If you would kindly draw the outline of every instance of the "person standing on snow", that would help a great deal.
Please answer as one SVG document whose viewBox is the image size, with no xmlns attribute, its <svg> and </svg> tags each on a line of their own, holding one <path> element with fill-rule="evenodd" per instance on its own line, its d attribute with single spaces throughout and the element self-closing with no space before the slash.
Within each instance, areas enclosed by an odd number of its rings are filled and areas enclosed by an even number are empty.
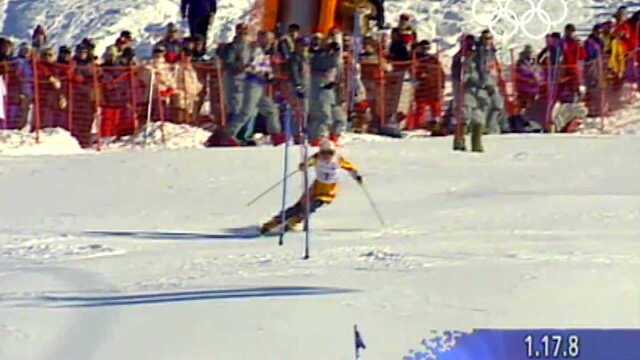
<svg viewBox="0 0 640 360">
<path fill-rule="evenodd" d="M 325 40 L 321 34 L 316 34 L 312 40 L 310 61 L 311 77 L 309 115 L 309 137 L 312 145 L 318 145 L 324 137 L 330 136 L 335 139 L 339 137 L 345 125 L 341 116 L 336 117 L 334 111 L 338 105 L 336 93 L 335 89 L 338 84 L 338 68 L 340 60 L 339 44 L 335 43 L 331 43 L 325 46 Z"/>
<path fill-rule="evenodd" d="M 266 47 L 270 44 L 266 41 L 269 38 L 266 33 L 261 33 L 257 42 L 250 44 L 249 62 L 245 70 L 246 76 L 243 86 L 243 99 L 239 115 L 238 117 L 234 117 L 226 129 L 229 145 L 235 146 L 250 141 L 248 137 L 252 135 L 253 131 L 251 124 L 259 113 L 266 118 L 268 131 L 271 136 L 271 140 L 274 145 L 282 144 L 285 140 L 285 136 L 281 132 L 281 126 L 279 122 L 279 110 L 272 98 L 268 95 L 267 87 L 274 77 L 270 58 L 265 52 Z M 239 138 L 237 138 L 242 128 L 249 123 L 247 131 Z"/>
<path fill-rule="evenodd" d="M 362 185 L 363 179 L 354 165 L 336 152 L 335 144 L 325 138 L 320 145 L 320 150 L 307 161 L 308 166 L 315 167 L 316 179 L 310 187 L 295 204 L 284 211 L 284 215 L 285 223 L 282 223 L 283 217 L 282 213 L 278 214 L 269 221 L 261 226 L 260 230 L 261 234 L 266 234 L 271 232 L 279 227 L 284 225 L 284 231 L 293 230 L 303 222 L 307 213 L 305 206 L 308 192 L 309 202 L 308 214 L 311 215 L 321 207 L 332 203 L 335 199 L 338 193 L 339 171 L 341 169 L 348 171 L 355 180 Z M 299 165 L 300 170 L 304 170 L 305 163 Z"/>
<path fill-rule="evenodd" d="M 455 55 L 452 64 L 452 76 L 455 88 L 454 105 L 458 112 L 457 120 L 462 123 L 454 135 L 453 144 L 454 151 L 466 151 L 466 144 L 465 135 L 467 126 L 471 125 L 472 152 L 483 152 L 482 140 L 482 136 L 487 116 L 487 111 L 490 105 L 490 96 L 486 88 L 486 84 L 481 81 L 478 64 L 479 63 L 477 49 L 475 48 L 472 35 L 468 35 L 464 40 L 462 49 Z"/>
<path fill-rule="evenodd" d="M 236 26 L 235 32 L 235 36 L 232 42 L 221 46 L 218 51 L 224 65 L 224 86 L 226 101 L 226 107 L 228 110 L 230 121 L 232 121 L 239 116 L 243 100 L 243 85 L 245 78 L 245 70 L 248 66 L 250 59 L 250 39 L 248 25 L 241 23 Z"/>
<path fill-rule="evenodd" d="M 206 44 L 209 26 L 213 23 L 217 9 L 217 0 L 182 0 L 180 10 L 183 19 L 188 19 L 190 31 L 190 36 L 193 37 L 199 35 L 203 37 L 205 41 L 205 48 Z"/>
</svg>

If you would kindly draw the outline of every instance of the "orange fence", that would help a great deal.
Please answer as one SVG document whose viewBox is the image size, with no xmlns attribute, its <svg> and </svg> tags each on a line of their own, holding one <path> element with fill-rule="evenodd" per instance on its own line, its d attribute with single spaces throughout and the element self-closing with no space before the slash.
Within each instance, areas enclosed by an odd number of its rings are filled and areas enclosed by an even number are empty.
<svg viewBox="0 0 640 360">
<path fill-rule="evenodd" d="M 8 90 L 5 106 L 7 116 L 0 124 L 5 129 L 19 129 L 27 126 L 38 135 L 42 128 L 61 127 L 70 131 L 83 147 L 95 146 L 99 149 L 104 139 L 139 134 L 148 122 L 166 122 L 185 123 L 197 126 L 225 127 L 227 119 L 227 108 L 223 70 L 219 61 L 161 68 L 151 65 L 120 67 L 59 65 L 36 60 L 31 62 L 23 60 L 0 64 L 0 71 Z M 371 114 L 371 123 L 367 128 L 372 131 L 377 131 L 394 125 L 409 130 L 426 127 L 429 122 L 439 121 L 443 115 L 445 102 L 445 85 L 448 80 L 439 57 L 434 55 L 405 62 L 389 62 L 380 56 L 360 61 L 359 84 L 354 73 L 353 58 L 345 55 L 340 87 L 342 94 L 351 94 L 354 87 L 361 86 L 365 89 L 366 101 L 356 104 L 349 103 L 352 99 L 347 95 L 343 97 L 349 109 L 367 109 Z M 550 130 L 550 113 L 554 102 L 562 100 L 563 91 L 577 91 L 579 83 L 587 86 L 584 100 L 591 116 L 603 117 L 620 106 L 623 82 L 607 72 L 606 59 L 593 63 L 570 66 L 541 67 L 534 99 L 521 90 L 523 81 L 530 81 L 521 77 L 512 55 L 511 63 L 508 67 L 497 66 L 498 89 L 504 100 L 505 110 L 510 117 L 527 110 L 538 109 L 537 115 L 546 130 Z M 274 60 L 276 79 L 269 87 L 269 93 L 292 106 L 300 130 L 303 123 L 304 109 L 288 79 L 288 72 L 282 61 Z"/>
</svg>

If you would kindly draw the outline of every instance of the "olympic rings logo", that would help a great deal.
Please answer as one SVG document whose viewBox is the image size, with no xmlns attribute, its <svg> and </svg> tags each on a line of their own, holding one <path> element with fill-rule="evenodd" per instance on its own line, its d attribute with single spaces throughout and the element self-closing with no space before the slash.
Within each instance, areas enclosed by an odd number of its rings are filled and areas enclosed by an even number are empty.
<svg viewBox="0 0 640 360">
<path fill-rule="evenodd" d="M 556 26 L 564 22 L 568 15 L 568 5 L 564 0 L 473 0 L 472 7 L 472 14 L 475 21 L 482 25 L 487 27 L 495 37 L 506 39 L 510 38 L 520 32 L 525 36 L 534 39 L 541 39 L 547 34 Z M 561 6 L 561 10 L 559 13 L 552 15 L 544 9 L 547 2 L 551 5 Z M 523 12 L 518 10 L 526 5 L 526 10 Z M 515 11 L 522 12 L 520 17 Z"/>
</svg>

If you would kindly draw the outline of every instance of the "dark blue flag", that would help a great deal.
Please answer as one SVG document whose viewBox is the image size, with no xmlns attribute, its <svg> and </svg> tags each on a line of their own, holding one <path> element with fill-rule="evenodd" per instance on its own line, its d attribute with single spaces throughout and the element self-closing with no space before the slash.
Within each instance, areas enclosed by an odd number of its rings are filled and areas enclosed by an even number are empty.
<svg viewBox="0 0 640 360">
<path fill-rule="evenodd" d="M 360 350 L 366 349 L 366 346 L 357 328 L 357 325 L 354 325 L 355 346 L 355 350 L 356 360 L 359 359 L 360 355 Z"/>
</svg>

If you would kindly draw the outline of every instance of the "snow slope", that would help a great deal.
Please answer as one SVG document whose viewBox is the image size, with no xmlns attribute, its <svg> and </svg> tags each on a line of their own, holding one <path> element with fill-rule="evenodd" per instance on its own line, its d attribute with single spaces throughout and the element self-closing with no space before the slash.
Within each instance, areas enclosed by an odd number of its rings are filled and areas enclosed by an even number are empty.
<svg viewBox="0 0 640 360">
<path fill-rule="evenodd" d="M 138 0 L 133 2 L 121 0 L 0 0 L 0 21 L 2 33 L 18 39 L 29 39 L 33 28 L 38 24 L 42 24 L 47 28 L 53 45 L 74 45 L 88 35 L 96 40 L 99 51 L 113 42 L 121 30 L 130 30 L 138 41 L 140 54 L 147 55 L 152 44 L 161 38 L 165 24 L 171 21 L 179 22 L 179 0 Z M 420 36 L 441 38 L 443 48 L 454 47 L 461 32 L 477 33 L 486 26 L 498 2 L 522 17 L 528 9 L 527 2 L 496 0 L 479 0 L 478 13 L 481 22 L 474 20 L 471 0 L 447 0 L 431 1 L 409 0 L 386 0 L 386 6 L 389 22 L 395 23 L 399 14 L 405 12 L 415 16 Z M 256 0 L 219 0 L 219 9 L 210 41 L 231 39 L 234 24 L 240 20 L 248 20 Z M 574 23 L 584 32 L 591 28 L 595 19 L 601 20 L 609 15 L 622 3 L 612 0 L 566 0 L 570 10 L 566 20 Z M 504 50 L 529 42 L 540 44 L 539 40 L 528 39 L 519 32 L 516 36 L 502 41 Z M 542 9 L 553 15 L 552 20 L 559 20 L 556 16 L 564 11 L 559 1 L 542 1 Z M 531 33 L 541 28 L 539 18 L 534 18 L 525 24 Z M 509 30 L 508 21 L 497 21 L 496 29 Z M 557 23 L 551 27 L 558 32 L 564 24 Z M 634 2 L 625 2 L 633 7 Z"/>
<path fill-rule="evenodd" d="M 450 152 L 450 139 L 438 139 L 350 143 L 343 153 L 362 167 L 367 184 L 390 225 L 380 228 L 361 191 L 347 178 L 338 201 L 314 216 L 311 260 L 301 260 L 303 234 L 290 234 L 281 248 L 273 238 L 254 239 L 246 236 L 251 226 L 273 214 L 280 202 L 276 191 L 249 209 L 243 204 L 280 177 L 281 148 L 224 149 L 86 154 L 57 157 L 0 157 L 0 255 L 0 360 L 75 359 L 352 359 L 352 326 L 357 323 L 367 344 L 365 359 L 401 359 L 434 331 L 480 327 L 640 327 L 640 182 L 640 144 L 635 136 L 488 136 L 485 155 Z M 295 183 L 290 198 L 300 191 Z"/>
</svg>

